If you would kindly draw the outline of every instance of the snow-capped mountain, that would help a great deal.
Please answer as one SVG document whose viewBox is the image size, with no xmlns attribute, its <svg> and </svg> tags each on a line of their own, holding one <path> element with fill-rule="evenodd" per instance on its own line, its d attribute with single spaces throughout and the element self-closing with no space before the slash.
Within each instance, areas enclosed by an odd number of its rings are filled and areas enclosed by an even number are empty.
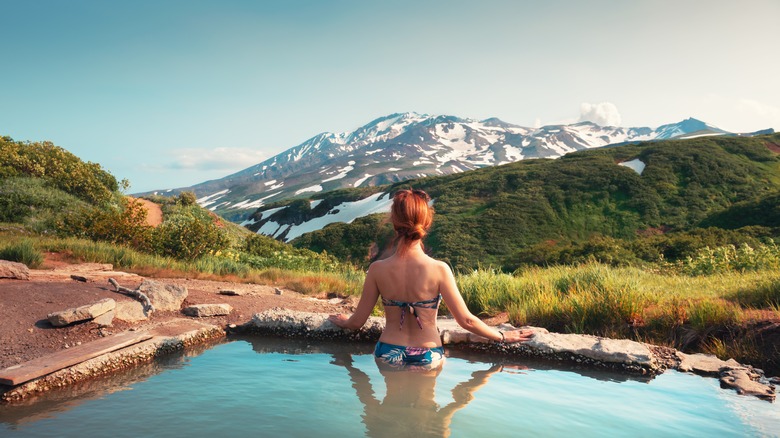
<svg viewBox="0 0 780 438">
<path fill-rule="evenodd" d="M 239 223 L 260 207 L 283 199 L 337 189 L 378 185 L 429 176 L 449 174 L 531 158 L 556 158 L 570 152 L 627 142 L 729 134 L 694 118 L 652 129 L 647 127 L 631 128 L 597 125 L 590 122 L 529 128 L 507 123 L 495 118 L 480 121 L 450 116 L 427 115 L 411 112 L 393 114 L 379 118 L 351 132 L 318 134 L 305 142 L 263 162 L 224 178 L 166 192 L 172 195 L 185 190 L 195 191 L 199 204 Z"/>
</svg>

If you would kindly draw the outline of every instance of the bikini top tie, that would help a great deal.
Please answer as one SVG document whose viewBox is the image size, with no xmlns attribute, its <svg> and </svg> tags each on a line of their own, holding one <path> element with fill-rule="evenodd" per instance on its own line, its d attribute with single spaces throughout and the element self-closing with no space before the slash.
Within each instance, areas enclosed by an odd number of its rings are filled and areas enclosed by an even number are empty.
<svg viewBox="0 0 780 438">
<path fill-rule="evenodd" d="M 434 309 L 438 308 L 439 303 L 442 298 L 441 293 L 435 298 L 428 300 L 412 302 L 400 301 L 382 298 L 382 304 L 385 306 L 393 306 L 401 308 L 401 316 L 399 330 L 402 329 L 405 317 L 406 310 L 409 309 L 410 313 L 415 316 L 415 318 L 420 329 L 423 328 L 420 320 L 414 308 L 425 308 Z"/>
</svg>

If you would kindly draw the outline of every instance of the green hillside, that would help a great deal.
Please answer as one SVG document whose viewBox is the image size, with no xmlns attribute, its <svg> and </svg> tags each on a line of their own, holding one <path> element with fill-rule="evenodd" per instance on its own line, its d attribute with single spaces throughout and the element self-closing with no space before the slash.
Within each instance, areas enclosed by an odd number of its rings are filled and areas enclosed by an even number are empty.
<svg viewBox="0 0 780 438">
<path fill-rule="evenodd" d="M 127 197 L 119 190 L 127 187 L 127 182 L 118 183 L 115 177 L 95 163 L 85 162 L 68 151 L 49 142 L 27 142 L 15 141 L 9 137 L 0 137 L 0 231 L 9 245 L 0 245 L 0 250 L 10 253 L 32 252 L 29 242 L 17 242 L 20 235 L 38 240 L 41 247 L 58 248 L 73 254 L 84 252 L 80 248 L 91 248 L 93 261 L 113 262 L 132 268 L 140 260 L 162 267 L 184 266 L 179 261 L 197 263 L 198 270 L 233 273 L 272 267 L 293 269 L 302 268 L 318 269 L 337 265 L 335 260 L 255 234 L 244 228 L 226 221 L 196 204 L 194 194 L 185 192 L 174 198 L 149 198 L 161 207 L 163 222 L 154 228 L 146 223 L 147 212 L 140 202 Z M 37 265 L 41 259 L 40 255 L 29 258 Z M 101 245 L 91 246 L 82 241 L 91 241 Z M 81 242 L 66 243 L 75 238 Z M 50 238 L 65 240 L 51 242 Z M 26 261 L 21 255 L 18 261 Z"/>
<path fill-rule="evenodd" d="M 606 239 L 619 253 L 628 243 L 662 234 L 672 236 L 709 226 L 733 229 L 753 225 L 750 236 L 760 239 L 777 234 L 777 202 L 780 191 L 780 159 L 766 145 L 780 143 L 780 133 L 755 137 L 706 137 L 688 140 L 653 142 L 572 153 L 556 160 L 529 160 L 452 175 L 414 180 L 391 186 L 390 190 L 411 186 L 428 191 L 435 200 L 436 218 L 427 243 L 434 255 L 462 269 L 489 265 L 515 269 L 529 250 L 543 246 L 549 250 Z M 318 250 L 323 249 L 339 257 L 358 261 L 374 241 L 385 242 L 389 228 L 374 218 L 348 224 L 335 224 L 296 239 L 294 245 Z M 647 164 L 642 175 L 618 163 L 638 159 Z M 628 250 L 627 256 L 634 257 L 635 251 Z"/>
</svg>

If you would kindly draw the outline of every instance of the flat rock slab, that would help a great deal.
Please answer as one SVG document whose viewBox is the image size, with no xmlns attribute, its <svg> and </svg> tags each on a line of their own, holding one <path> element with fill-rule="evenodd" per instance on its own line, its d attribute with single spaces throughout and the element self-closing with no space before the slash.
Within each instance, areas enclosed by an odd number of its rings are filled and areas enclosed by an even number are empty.
<svg viewBox="0 0 780 438">
<path fill-rule="evenodd" d="M 653 354 L 646 344 L 624 339 L 612 339 L 588 335 L 549 333 L 536 333 L 525 345 L 543 352 L 553 354 L 572 354 L 606 363 L 634 364 L 649 368 L 656 368 L 657 364 Z"/>
<path fill-rule="evenodd" d="M 232 311 L 232 307 L 228 304 L 197 304 L 185 308 L 181 311 L 186 315 L 196 317 L 204 317 L 228 315 Z"/>
<path fill-rule="evenodd" d="M 63 350 L 45 357 L 40 358 L 4 369 L 0 371 L 0 384 L 15 386 L 28 381 L 51 373 L 72 365 L 77 364 L 100 355 L 152 338 L 149 333 L 125 332 L 120 334 L 89 342 L 67 350 Z"/>
<path fill-rule="evenodd" d="M 55 271 L 80 272 L 102 272 L 113 271 L 113 264 L 89 263 L 80 263 L 82 264 L 71 265 L 64 267 L 60 268 L 56 268 Z"/>
<path fill-rule="evenodd" d="M 3 260 L 0 260 L 0 278 L 6 278 L 24 280 L 29 280 L 30 274 L 30 270 L 26 265 L 21 263 Z"/>
<path fill-rule="evenodd" d="M 278 308 L 274 308 L 254 315 L 252 320 L 242 328 L 251 332 L 266 333 L 287 336 L 301 336 L 319 339 L 344 339 L 377 340 L 381 334 L 385 324 L 384 318 L 370 317 L 362 328 L 354 331 L 343 329 L 328 321 L 328 314 L 323 313 L 299 312 Z"/>
<path fill-rule="evenodd" d="M 56 327 L 60 327 L 68 325 L 75 322 L 93 319 L 116 308 L 116 303 L 113 299 L 105 298 L 94 303 L 49 314 L 47 318 L 52 325 Z"/>
<path fill-rule="evenodd" d="M 146 295 L 150 300 L 156 311 L 180 311 L 183 302 L 188 296 L 187 287 L 170 284 L 165 284 L 147 279 L 142 282 L 138 290 Z"/>
<path fill-rule="evenodd" d="M 719 376 L 722 370 L 741 367 L 741 365 L 733 359 L 726 361 L 720 359 L 713 355 L 701 354 L 686 354 L 681 352 L 677 352 L 677 356 L 680 360 L 679 371 L 688 372 L 693 372 L 697 374 L 715 376 Z"/>
<path fill-rule="evenodd" d="M 776 396 L 774 387 L 770 385 L 759 382 L 761 375 L 745 368 L 739 368 L 724 370 L 720 376 L 720 383 L 722 387 L 736 390 L 739 395 L 749 395 L 772 401 L 774 400 Z"/>
</svg>

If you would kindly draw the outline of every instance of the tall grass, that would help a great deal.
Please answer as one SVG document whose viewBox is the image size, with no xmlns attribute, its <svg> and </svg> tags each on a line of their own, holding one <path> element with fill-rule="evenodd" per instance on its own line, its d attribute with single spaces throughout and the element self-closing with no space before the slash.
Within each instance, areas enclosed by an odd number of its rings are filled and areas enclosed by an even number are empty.
<svg viewBox="0 0 780 438">
<path fill-rule="evenodd" d="M 465 300 L 472 311 L 489 316 L 504 310 L 508 311 L 510 320 L 515 325 L 536 325 L 559 331 L 636 338 L 679 347 L 701 344 L 711 339 L 711 334 L 721 332 L 749 320 L 757 309 L 776 313 L 780 276 L 772 271 L 760 270 L 741 272 L 732 270 L 716 275 L 693 277 L 678 273 L 655 273 L 635 268 L 619 268 L 593 263 L 577 266 L 559 266 L 544 268 L 531 268 L 512 275 L 488 270 L 479 270 L 459 275 L 457 280 Z"/>
<path fill-rule="evenodd" d="M 29 239 L 23 239 L 18 241 L 10 243 L 0 249 L 0 260 L 4 260 L 22 263 L 31 268 L 37 268 L 43 263 L 43 256 L 41 252 L 35 248 L 33 242 Z"/>
</svg>

